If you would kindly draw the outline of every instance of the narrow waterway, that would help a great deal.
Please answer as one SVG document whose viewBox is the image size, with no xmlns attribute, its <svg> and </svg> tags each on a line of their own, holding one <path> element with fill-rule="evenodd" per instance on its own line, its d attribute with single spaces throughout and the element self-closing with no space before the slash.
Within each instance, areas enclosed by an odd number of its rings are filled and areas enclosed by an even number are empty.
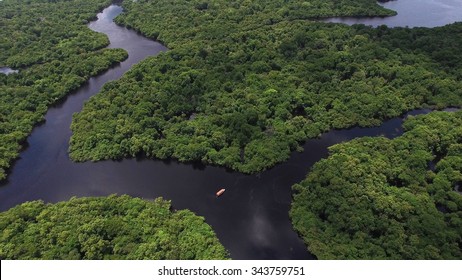
<svg viewBox="0 0 462 280">
<path fill-rule="evenodd" d="M 70 161 L 67 154 L 72 114 L 81 110 L 84 102 L 99 91 L 104 83 L 118 78 L 134 64 L 149 56 L 167 50 L 164 46 L 143 37 L 135 32 L 113 24 L 112 19 L 123 10 L 118 5 L 112 5 L 97 16 L 98 20 L 89 24 L 90 29 L 109 35 L 111 48 L 122 48 L 128 51 L 130 57 L 118 66 L 94 78 L 60 104 L 49 110 L 44 124 L 36 128 L 28 139 L 28 146 L 22 153 L 11 170 L 7 181 L 0 189 L 0 210 L 5 210 L 26 201 L 41 199 L 47 202 L 56 202 L 66 200 L 74 196 L 104 196 L 116 193 L 151 199 L 161 196 L 171 201 L 175 209 L 190 209 L 199 215 L 204 216 L 234 259 L 312 259 L 302 241 L 293 230 L 288 215 L 291 199 L 291 186 L 303 179 L 311 166 L 320 159 L 327 156 L 327 148 L 331 145 L 358 137 L 383 135 L 391 138 L 401 134 L 402 118 L 396 118 L 385 122 L 382 126 L 373 128 L 358 128 L 327 132 L 321 138 L 307 141 L 303 153 L 293 153 L 290 160 L 260 174 L 254 175 L 245 175 L 235 172 L 230 172 L 222 168 L 180 163 L 173 161 L 130 159 L 119 161 L 112 161 L 77 163 Z M 217 200 L 214 193 L 221 188 L 226 188 L 225 194 Z M 411 114 L 426 113 L 426 109 L 409 113 Z"/>
</svg>

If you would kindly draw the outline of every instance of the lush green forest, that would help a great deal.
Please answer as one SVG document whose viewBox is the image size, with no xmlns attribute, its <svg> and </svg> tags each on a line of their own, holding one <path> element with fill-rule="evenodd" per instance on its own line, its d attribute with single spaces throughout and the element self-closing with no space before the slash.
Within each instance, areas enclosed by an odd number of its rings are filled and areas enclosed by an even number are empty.
<svg viewBox="0 0 462 280">
<path fill-rule="evenodd" d="M 107 69 L 112 65 L 125 59 L 127 55 L 125 51 L 120 49 L 104 49 L 110 42 L 105 35 L 94 32 L 85 27 L 89 20 L 94 18 L 98 11 L 109 4 L 111 0 L 77 0 L 73 1 L 57 0 L 50 1 L 40 0 L 21 1 L 17 0 L 2 0 L 0 4 L 0 66 L 7 66 L 20 71 L 16 74 L 6 75 L 0 74 L 0 181 L 6 177 L 6 171 L 17 156 L 22 144 L 32 130 L 33 126 L 42 121 L 47 108 L 74 90 L 78 88 L 90 77 Z"/>
<path fill-rule="evenodd" d="M 202 259 L 228 259 L 228 254 L 217 238 L 211 227 L 204 222 L 204 218 L 197 216 L 188 210 L 175 211 L 171 210 L 170 202 L 159 199 L 148 201 L 127 196 L 112 196 L 96 198 L 74 198 L 68 201 L 55 204 L 45 204 L 41 201 L 27 202 L 0 214 L 0 259 Z"/>
<path fill-rule="evenodd" d="M 290 214 L 295 228 L 303 238 L 310 251 L 322 259 L 462 259 L 462 195 L 455 190 L 462 182 L 462 111 L 456 113 L 434 112 L 423 116 L 411 117 L 404 123 L 405 135 L 391 140 L 383 137 L 361 138 L 331 147 L 329 157 L 316 163 L 304 181 L 294 186 L 295 194 Z"/>
<path fill-rule="evenodd" d="M 148 36 L 165 42 L 172 50 L 138 64 L 120 80 L 106 85 L 101 93 L 91 99 L 74 119 L 70 151 L 71 157 L 76 161 L 114 159 L 139 155 L 160 158 L 176 158 L 182 161 L 195 161 L 224 166 L 247 173 L 258 172 L 287 159 L 291 151 L 301 149 L 300 143 L 332 128 L 378 125 L 384 119 L 397 116 L 409 110 L 422 107 L 462 106 L 461 59 L 459 48 L 462 43 L 462 24 L 455 24 L 435 29 L 419 28 L 412 29 L 380 27 L 376 29 L 361 25 L 351 26 L 316 22 L 308 19 L 320 16 L 382 14 L 390 13 L 371 1 L 289 1 L 277 0 L 255 1 L 124 1 L 126 12 L 115 19 L 118 23 L 134 28 Z"/>
</svg>

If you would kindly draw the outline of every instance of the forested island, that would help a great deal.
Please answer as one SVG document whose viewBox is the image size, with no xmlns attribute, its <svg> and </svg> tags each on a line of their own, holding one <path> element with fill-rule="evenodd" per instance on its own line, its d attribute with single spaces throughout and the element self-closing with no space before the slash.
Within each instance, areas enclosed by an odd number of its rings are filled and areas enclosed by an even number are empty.
<svg viewBox="0 0 462 280">
<path fill-rule="evenodd" d="M 292 1 L 275 0 L 254 1 L 123 1 L 125 12 L 115 20 L 171 47 L 169 52 L 143 61 L 118 81 L 107 84 L 101 93 L 92 98 L 75 118 L 72 127 L 74 135 L 71 139 L 70 155 L 75 161 L 117 159 L 142 155 L 161 159 L 174 158 L 183 161 L 200 161 L 204 163 L 223 166 L 246 173 L 259 172 L 287 159 L 291 151 L 300 150 L 303 142 L 333 128 L 379 125 L 384 119 L 398 116 L 412 109 L 426 107 L 460 106 L 462 102 L 461 57 L 458 46 L 462 45 L 462 24 L 458 23 L 438 28 L 373 28 L 362 25 L 350 26 L 317 22 L 316 18 L 341 15 L 356 16 L 393 14 L 373 1 Z"/>
<path fill-rule="evenodd" d="M 303 238 L 310 251 L 322 259 L 462 259 L 462 196 L 456 189 L 462 182 L 462 110 L 456 113 L 436 112 L 407 119 L 404 124 L 405 134 L 392 140 L 382 137 L 366 137 L 331 146 L 329 157 L 316 163 L 304 182 L 294 186 L 294 200 L 290 214 L 295 228 Z"/>
<path fill-rule="evenodd" d="M 148 259 L 152 260 L 165 259 L 198 259 L 202 260 L 211 259 L 228 259 L 228 254 L 215 235 L 210 226 L 205 223 L 203 218 L 195 215 L 190 210 L 172 211 L 170 202 L 160 199 L 149 201 L 130 197 L 126 195 L 94 198 L 74 198 L 68 201 L 54 204 L 46 204 L 40 201 L 27 202 L 0 214 L 0 256 L 1 260 L 10 259 L 93 259 Z"/>
<path fill-rule="evenodd" d="M 104 49 L 110 43 L 106 35 L 91 31 L 86 25 L 102 9 L 112 2 L 108 0 L 90 0 L 58 1 L 38 0 L 30 1 L 4 0 L 0 3 L 0 67 L 7 66 L 20 71 L 8 75 L 0 74 L 0 180 L 6 179 L 7 170 L 18 154 L 24 142 L 34 126 L 41 122 L 49 106 L 56 103 L 68 94 L 81 86 L 89 77 L 93 76 L 126 59 L 127 55 L 125 51 L 120 49 Z"/>
</svg>

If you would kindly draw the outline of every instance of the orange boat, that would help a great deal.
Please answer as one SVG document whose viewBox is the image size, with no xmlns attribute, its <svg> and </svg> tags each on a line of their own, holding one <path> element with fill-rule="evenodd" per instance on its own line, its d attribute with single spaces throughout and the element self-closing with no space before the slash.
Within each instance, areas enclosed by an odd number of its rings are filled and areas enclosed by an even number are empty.
<svg viewBox="0 0 462 280">
<path fill-rule="evenodd" d="M 221 196 L 225 191 L 224 187 L 223 189 L 220 189 L 216 194 L 217 197 Z"/>
</svg>

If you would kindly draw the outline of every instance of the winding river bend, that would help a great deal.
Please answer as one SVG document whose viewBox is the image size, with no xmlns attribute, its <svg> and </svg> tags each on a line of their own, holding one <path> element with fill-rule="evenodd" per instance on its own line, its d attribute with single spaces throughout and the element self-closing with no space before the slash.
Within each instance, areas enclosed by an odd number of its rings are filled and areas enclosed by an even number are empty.
<svg viewBox="0 0 462 280">
<path fill-rule="evenodd" d="M 114 24 L 112 19 L 123 11 L 119 6 L 113 5 L 98 14 L 98 20 L 89 24 L 90 29 L 108 34 L 111 43 L 110 48 L 122 48 L 128 51 L 130 57 L 118 66 L 94 78 L 76 92 L 68 97 L 66 101 L 48 111 L 45 124 L 35 128 L 28 140 L 28 146 L 22 153 L 11 170 L 7 181 L 0 189 L 0 210 L 5 210 L 26 201 L 41 199 L 47 202 L 56 202 L 66 200 L 74 196 L 104 196 L 115 193 L 151 199 L 161 196 L 172 201 L 172 205 L 177 209 L 187 208 L 204 217 L 216 232 L 220 240 L 230 252 L 233 259 L 312 259 L 301 240 L 293 230 L 288 215 L 291 199 L 291 186 L 303 179 L 311 166 L 318 160 L 327 156 L 327 148 L 331 145 L 358 137 L 384 135 L 391 138 L 401 134 L 402 118 L 391 119 L 379 127 L 332 131 L 323 135 L 320 139 L 308 140 L 304 146 L 305 152 L 292 154 L 290 160 L 258 175 L 245 175 L 220 168 L 189 164 L 181 164 L 174 161 L 131 159 L 116 161 L 77 163 L 70 161 L 67 154 L 72 114 L 81 110 L 84 102 L 99 91 L 104 83 L 118 78 L 134 64 L 149 56 L 167 50 L 164 46 L 141 36 L 135 32 Z M 217 200 L 214 193 L 223 186 L 227 189 L 226 193 Z M 425 113 L 429 110 L 417 110 L 409 114 Z"/>
</svg>

